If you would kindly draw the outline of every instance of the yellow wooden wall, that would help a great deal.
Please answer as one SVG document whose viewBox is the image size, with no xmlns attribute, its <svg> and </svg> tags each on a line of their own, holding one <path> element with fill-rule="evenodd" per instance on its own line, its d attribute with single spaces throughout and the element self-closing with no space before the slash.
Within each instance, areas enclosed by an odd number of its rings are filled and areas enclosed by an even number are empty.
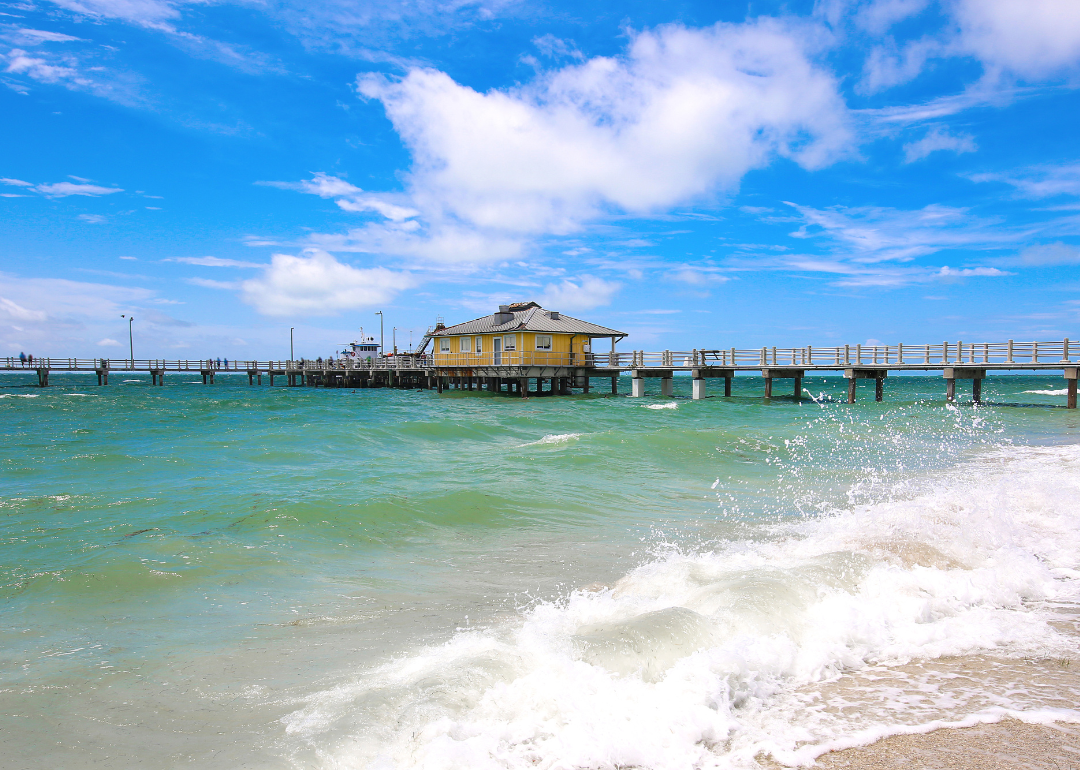
<svg viewBox="0 0 1080 770">
<path fill-rule="evenodd" d="M 559 334 L 552 334 L 552 347 L 550 351 L 536 351 L 535 340 L 537 332 L 518 332 L 513 334 L 518 340 L 518 350 L 512 351 L 503 351 L 503 363 L 524 364 L 569 364 L 569 352 L 576 352 L 575 363 L 583 363 L 582 346 L 589 342 L 589 338 L 581 335 Z M 435 365 L 459 366 L 492 365 L 493 342 L 495 336 L 504 337 L 509 335 L 482 334 L 484 335 L 464 335 L 448 337 L 437 337 L 433 339 Z M 469 353 L 462 352 L 460 348 L 461 337 L 469 337 L 471 341 Z M 479 354 L 475 353 L 475 337 L 481 337 L 483 341 L 483 352 Z M 444 338 L 450 341 L 450 351 L 444 354 L 441 349 L 441 342 Z M 507 356 L 508 352 L 513 354 L 511 358 Z"/>
</svg>

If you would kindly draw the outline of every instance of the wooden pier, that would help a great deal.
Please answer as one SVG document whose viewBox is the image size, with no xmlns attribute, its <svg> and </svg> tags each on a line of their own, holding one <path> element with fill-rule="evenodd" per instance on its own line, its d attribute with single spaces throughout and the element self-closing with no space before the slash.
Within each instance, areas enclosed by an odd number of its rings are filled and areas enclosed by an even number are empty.
<svg viewBox="0 0 1080 770">
<path fill-rule="evenodd" d="M 883 401 L 885 381 L 890 372 L 941 372 L 948 402 L 956 399 L 956 380 L 971 380 L 973 402 L 981 402 L 982 381 L 997 371 L 1061 372 L 1066 383 L 1068 409 L 1076 408 L 1080 342 L 1066 340 L 1054 341 L 984 343 L 946 342 L 935 344 L 739 349 L 704 349 L 651 352 L 640 351 L 579 354 L 464 354 L 460 365 L 450 353 L 441 355 L 437 366 L 432 355 L 404 355 L 365 359 L 262 361 L 80 359 L 70 358 L 0 359 L 0 371 L 35 373 L 40 386 L 48 386 L 50 372 L 95 372 L 98 384 L 107 386 L 110 374 L 150 373 L 153 386 L 164 385 L 166 375 L 200 375 L 204 384 L 213 385 L 217 374 L 247 375 L 249 385 L 284 383 L 293 386 L 453 390 L 481 390 L 519 395 L 565 395 L 576 391 L 589 393 L 595 379 L 610 380 L 611 394 L 617 394 L 619 377 L 631 374 L 631 397 L 644 396 L 646 379 L 660 379 L 661 396 L 672 396 L 674 375 L 687 372 L 692 378 L 692 398 L 706 398 L 708 380 L 724 379 L 724 396 L 731 396 L 732 379 L 739 374 L 756 374 L 764 378 L 764 398 L 773 398 L 774 380 L 791 380 L 793 398 L 802 398 L 802 379 L 808 374 L 842 372 L 849 382 L 848 403 L 855 402 L 857 380 L 874 380 L 876 401 Z"/>
</svg>

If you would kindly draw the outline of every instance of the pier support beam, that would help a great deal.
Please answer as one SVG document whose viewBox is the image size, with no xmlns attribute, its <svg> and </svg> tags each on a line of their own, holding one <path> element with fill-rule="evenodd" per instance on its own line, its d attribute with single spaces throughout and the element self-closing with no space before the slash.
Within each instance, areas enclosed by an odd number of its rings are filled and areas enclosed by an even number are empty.
<svg viewBox="0 0 1080 770">
<path fill-rule="evenodd" d="M 618 376 L 612 376 L 611 379 L 611 395 L 618 395 Z"/>
<path fill-rule="evenodd" d="M 883 400 L 883 389 L 884 381 L 887 376 L 887 370 L 883 369 L 873 369 L 852 368 L 844 370 L 844 377 L 849 380 L 848 393 L 848 403 L 855 403 L 856 395 L 857 380 L 862 379 L 871 379 L 875 380 L 875 400 L 879 402 Z"/>
<path fill-rule="evenodd" d="M 1080 373 L 1080 368 L 1076 367 L 1070 367 L 1065 369 L 1064 376 L 1067 383 L 1067 408 L 1072 409 L 1077 409 L 1077 393 L 1078 373 Z"/>
<path fill-rule="evenodd" d="M 38 382 L 40 387 L 44 387 L 48 386 L 49 370 L 44 368 L 37 369 Z"/>
<path fill-rule="evenodd" d="M 669 397 L 673 396 L 673 377 L 661 378 L 661 395 L 664 396 Z"/>
<path fill-rule="evenodd" d="M 792 379 L 794 382 L 794 396 L 796 400 L 801 400 L 801 384 L 804 374 L 804 370 L 787 368 L 783 369 L 777 368 L 767 368 L 762 370 L 762 375 L 765 380 L 765 398 L 772 398 L 772 381 L 774 378 L 785 379 Z"/>
<path fill-rule="evenodd" d="M 694 378 L 692 381 L 692 396 L 693 400 L 700 400 L 706 398 L 706 380 L 703 378 Z"/>
<path fill-rule="evenodd" d="M 632 388 L 631 397 L 643 397 L 645 388 L 644 387 L 645 382 L 643 378 L 635 376 L 632 379 Z"/>
<path fill-rule="evenodd" d="M 943 376 L 946 381 L 946 401 L 952 403 L 955 399 L 955 380 L 960 379 L 968 379 L 972 380 L 973 401 L 978 404 L 981 400 L 981 382 L 986 376 L 986 369 L 966 367 L 946 367 L 943 371 Z"/>
<path fill-rule="evenodd" d="M 725 397 L 731 397 L 732 389 L 732 383 L 733 377 L 725 377 Z"/>
<path fill-rule="evenodd" d="M 519 393 L 522 398 L 528 398 L 529 394 L 529 386 L 528 378 L 521 378 L 518 382 Z"/>
<path fill-rule="evenodd" d="M 152 381 L 152 385 L 157 386 L 163 386 L 164 382 L 165 370 L 163 369 L 151 369 Z"/>
<path fill-rule="evenodd" d="M 100 368 L 95 370 L 97 375 L 98 381 L 99 386 L 108 384 L 108 368 Z"/>
</svg>

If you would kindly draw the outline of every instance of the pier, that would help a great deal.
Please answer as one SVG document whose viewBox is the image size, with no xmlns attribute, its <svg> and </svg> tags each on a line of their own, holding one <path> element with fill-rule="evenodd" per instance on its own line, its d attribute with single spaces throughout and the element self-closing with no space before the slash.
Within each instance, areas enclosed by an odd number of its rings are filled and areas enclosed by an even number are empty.
<svg viewBox="0 0 1080 770">
<path fill-rule="evenodd" d="M 153 386 L 162 386 L 169 375 L 198 375 L 206 385 L 213 385 L 217 374 L 247 375 L 248 385 L 274 385 L 352 388 L 393 388 L 503 392 L 521 396 L 590 393 L 595 380 L 610 380 L 610 392 L 617 395 L 620 376 L 631 375 L 631 397 L 644 396 L 646 379 L 659 379 L 661 396 L 673 395 L 673 378 L 678 372 L 691 375 L 693 399 L 707 398 L 707 381 L 723 379 L 724 396 L 731 396 L 732 379 L 739 374 L 755 374 L 764 378 L 764 398 L 773 398 L 775 380 L 789 381 L 793 399 L 802 398 L 802 379 L 809 374 L 840 373 L 849 381 L 847 402 L 854 404 L 858 380 L 874 380 L 876 401 L 882 401 L 889 372 L 941 372 L 947 401 L 955 401 L 957 381 L 971 381 L 972 401 L 980 403 L 983 380 L 996 372 L 1061 372 L 1067 389 L 1066 407 L 1076 408 L 1080 342 L 1067 340 L 983 343 L 947 342 L 917 345 L 848 345 L 828 347 L 669 350 L 656 352 L 565 353 L 505 352 L 478 354 L 443 354 L 436 363 L 433 355 L 403 355 L 361 359 L 352 358 L 282 361 L 37 358 L 27 362 L 13 357 L 0 359 L 0 371 L 36 374 L 38 386 L 48 387 L 50 372 L 86 372 L 96 374 L 98 385 L 108 385 L 110 374 L 150 373 Z"/>
</svg>

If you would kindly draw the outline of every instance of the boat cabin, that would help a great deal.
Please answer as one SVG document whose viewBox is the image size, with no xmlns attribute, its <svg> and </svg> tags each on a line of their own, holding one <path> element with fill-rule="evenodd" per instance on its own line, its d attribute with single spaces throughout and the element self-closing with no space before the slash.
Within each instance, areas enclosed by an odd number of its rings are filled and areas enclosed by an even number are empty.
<svg viewBox="0 0 1080 770">
<path fill-rule="evenodd" d="M 622 332 L 568 316 L 557 311 L 547 310 L 535 302 L 522 302 L 501 306 L 497 313 L 448 327 L 438 323 L 427 335 L 433 346 L 432 354 L 434 366 L 466 367 L 487 366 L 588 366 L 593 364 L 593 343 L 595 339 L 610 338 L 612 351 L 617 341 L 628 335 Z"/>
</svg>

